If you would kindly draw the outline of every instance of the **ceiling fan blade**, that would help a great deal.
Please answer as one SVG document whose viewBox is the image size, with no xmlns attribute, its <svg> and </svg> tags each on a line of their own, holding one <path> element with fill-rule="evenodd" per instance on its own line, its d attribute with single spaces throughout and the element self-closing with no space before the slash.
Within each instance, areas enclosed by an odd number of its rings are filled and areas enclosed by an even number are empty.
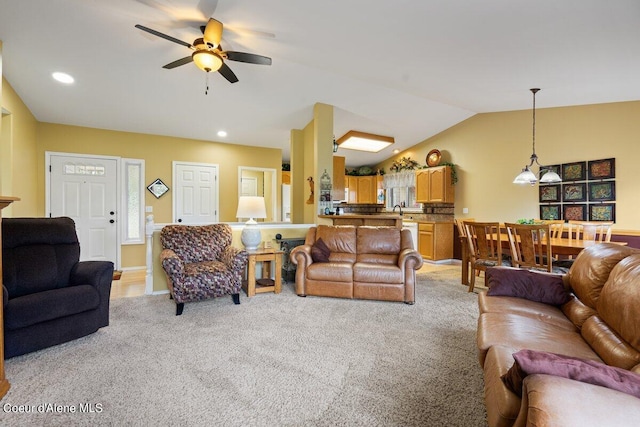
<svg viewBox="0 0 640 427">
<path fill-rule="evenodd" d="M 238 79 L 231 69 L 225 64 L 223 63 L 218 72 L 227 79 L 230 83 L 234 83 L 238 82 Z"/>
<path fill-rule="evenodd" d="M 197 9 L 202 13 L 204 17 L 209 17 L 213 16 L 214 13 L 217 8 L 218 2 L 218 0 L 200 0 L 198 3 Z"/>
<path fill-rule="evenodd" d="M 184 65 L 193 61 L 193 57 L 191 55 L 186 57 L 185 57 L 164 65 L 163 68 L 167 69 L 171 69 Z"/>
<path fill-rule="evenodd" d="M 219 46 L 222 38 L 223 24 L 219 21 L 213 18 L 210 18 L 203 30 L 203 37 L 206 42 L 212 44 L 214 48 Z"/>
<path fill-rule="evenodd" d="M 264 56 L 253 54 L 248 53 L 231 51 L 226 51 L 228 52 L 224 52 L 229 60 L 248 63 L 264 65 L 271 65 L 272 61 L 271 58 Z"/>
<path fill-rule="evenodd" d="M 173 42 L 184 46 L 192 49 L 192 45 L 183 41 L 173 37 L 157 31 L 141 25 L 137 24 L 135 27 L 158 37 L 160 37 Z"/>
</svg>

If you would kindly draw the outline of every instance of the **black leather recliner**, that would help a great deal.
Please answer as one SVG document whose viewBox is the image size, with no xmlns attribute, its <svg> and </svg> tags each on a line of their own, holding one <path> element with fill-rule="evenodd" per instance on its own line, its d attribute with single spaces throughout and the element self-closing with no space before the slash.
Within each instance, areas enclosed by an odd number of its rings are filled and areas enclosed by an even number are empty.
<svg viewBox="0 0 640 427">
<path fill-rule="evenodd" d="M 63 343 L 88 335 L 109 324 L 109 300 L 114 267 L 111 261 L 79 261 L 80 247 L 73 219 L 65 217 L 55 218 L 3 218 L 2 223 L 2 257 L 5 359 Z"/>
</svg>

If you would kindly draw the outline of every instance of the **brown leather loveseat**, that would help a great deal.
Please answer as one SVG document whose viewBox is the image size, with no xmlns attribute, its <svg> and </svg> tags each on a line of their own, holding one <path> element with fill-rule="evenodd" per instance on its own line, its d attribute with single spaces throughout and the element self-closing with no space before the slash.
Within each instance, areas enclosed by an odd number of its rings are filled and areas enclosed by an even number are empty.
<svg viewBox="0 0 640 427">
<path fill-rule="evenodd" d="M 484 374 L 484 392 L 489 426 L 614 426 L 640 425 L 640 374 L 640 344 L 640 250 L 604 242 L 586 249 L 579 255 L 567 275 L 555 278 L 566 302 L 553 305 L 522 297 L 506 296 L 495 291 L 501 285 L 490 276 L 494 273 L 508 273 L 503 267 L 488 272 L 489 292 L 480 292 L 477 340 L 480 361 Z M 513 361 L 528 354 L 536 355 L 537 370 L 528 370 L 516 391 L 509 381 L 516 367 Z M 537 285 L 553 279 L 540 273 L 526 272 L 532 275 L 538 274 L 530 284 Z M 622 386 L 625 390 L 613 387 L 609 383 Z M 521 276 L 522 270 L 513 273 Z"/>
<path fill-rule="evenodd" d="M 351 226 L 336 226 L 320 225 L 309 229 L 304 245 L 294 248 L 290 256 L 293 263 L 297 265 L 295 289 L 298 295 L 302 296 L 306 295 L 391 301 L 400 301 L 412 305 L 415 301 L 415 271 L 423 265 L 422 257 L 413 247 L 410 231 L 393 227 Z M 320 261 L 316 253 L 319 246 L 325 247 L 328 256 Z"/>
</svg>

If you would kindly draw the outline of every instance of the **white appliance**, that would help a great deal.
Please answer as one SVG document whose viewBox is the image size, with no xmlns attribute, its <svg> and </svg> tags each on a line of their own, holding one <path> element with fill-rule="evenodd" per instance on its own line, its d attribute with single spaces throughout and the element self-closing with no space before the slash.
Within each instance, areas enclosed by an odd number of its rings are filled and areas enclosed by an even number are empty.
<svg viewBox="0 0 640 427">
<path fill-rule="evenodd" d="M 282 184 L 282 195 L 281 193 L 282 207 L 281 211 L 282 213 L 282 222 L 291 222 L 291 201 L 290 184 Z"/>
<path fill-rule="evenodd" d="M 406 229 L 410 230 L 413 242 L 414 249 L 418 251 L 418 223 L 416 222 L 412 222 L 404 221 L 403 219 L 403 228 Z"/>
</svg>

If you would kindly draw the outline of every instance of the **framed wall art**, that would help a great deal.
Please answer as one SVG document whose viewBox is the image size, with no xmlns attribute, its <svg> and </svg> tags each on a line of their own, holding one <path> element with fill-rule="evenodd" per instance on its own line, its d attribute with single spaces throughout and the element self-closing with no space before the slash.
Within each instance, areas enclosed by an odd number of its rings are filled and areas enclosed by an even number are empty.
<svg viewBox="0 0 640 427">
<path fill-rule="evenodd" d="M 584 221 L 587 220 L 587 204 L 564 204 L 563 207 L 563 218 L 565 221 L 572 220 Z"/>
<path fill-rule="evenodd" d="M 560 202 L 561 200 L 561 187 L 559 184 L 553 185 L 539 186 L 539 203 Z"/>
<path fill-rule="evenodd" d="M 615 199 L 615 181 L 603 181 L 601 182 L 589 182 L 588 187 L 589 185 L 589 202 L 614 201 Z"/>
<path fill-rule="evenodd" d="M 169 191 L 169 187 L 165 184 L 163 183 L 161 179 L 157 179 L 151 183 L 147 188 L 156 198 L 159 198 L 167 192 Z"/>
<path fill-rule="evenodd" d="M 606 159 L 591 161 L 588 162 L 588 180 L 610 179 L 615 178 L 615 158 L 609 158 L 611 159 Z"/>
<path fill-rule="evenodd" d="M 586 183 L 579 183 L 575 184 L 562 184 L 562 202 L 583 202 L 587 200 L 587 188 Z"/>
<path fill-rule="evenodd" d="M 540 205 L 540 220 L 554 220 L 561 219 L 561 204 L 552 204 L 550 205 Z"/>
<path fill-rule="evenodd" d="M 563 181 L 582 181 L 586 179 L 586 161 L 569 163 L 562 165 L 562 172 L 561 176 Z"/>
<path fill-rule="evenodd" d="M 604 203 L 600 204 L 589 204 L 589 221 L 615 221 L 615 204 L 611 203 Z"/>
</svg>

